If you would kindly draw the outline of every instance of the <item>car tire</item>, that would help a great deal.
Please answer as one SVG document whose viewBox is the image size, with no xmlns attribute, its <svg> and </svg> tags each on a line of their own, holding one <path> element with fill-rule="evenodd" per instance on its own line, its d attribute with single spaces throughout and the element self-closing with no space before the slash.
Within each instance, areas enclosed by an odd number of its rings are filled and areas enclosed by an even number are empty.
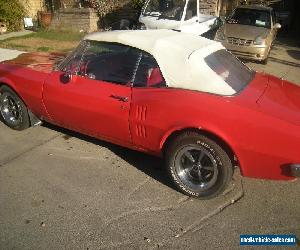
<svg viewBox="0 0 300 250">
<path fill-rule="evenodd" d="M 269 57 L 271 49 L 271 47 L 270 47 L 266 58 L 260 62 L 262 63 L 260 64 L 266 65 L 268 62 Z"/>
<path fill-rule="evenodd" d="M 19 96 L 10 88 L 6 86 L 2 86 L 1 88 L 0 86 L 0 119 L 9 127 L 15 130 L 19 130 L 20 131 L 25 129 L 29 127 L 30 126 L 30 122 L 28 112 L 28 110 L 26 106 Z"/>
<path fill-rule="evenodd" d="M 189 196 L 200 199 L 211 199 L 223 192 L 231 180 L 233 173 L 233 166 L 229 156 L 222 147 L 212 140 L 207 137 L 194 132 L 185 132 L 174 139 L 170 144 L 166 151 L 166 161 L 167 171 L 175 186 L 179 191 Z"/>
<path fill-rule="evenodd" d="M 268 57 L 260 62 L 262 63 L 260 64 L 267 65 L 268 61 Z"/>
</svg>

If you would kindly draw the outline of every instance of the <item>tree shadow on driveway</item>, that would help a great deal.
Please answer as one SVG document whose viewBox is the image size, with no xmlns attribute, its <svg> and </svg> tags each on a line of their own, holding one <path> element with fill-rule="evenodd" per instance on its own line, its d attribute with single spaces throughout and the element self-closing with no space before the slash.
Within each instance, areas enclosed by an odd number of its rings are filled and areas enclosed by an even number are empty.
<svg viewBox="0 0 300 250">
<path fill-rule="evenodd" d="M 272 57 L 269 57 L 269 60 L 276 63 L 290 66 L 295 67 L 300 67 L 300 63 L 298 63 L 290 61 L 285 60 Z"/>
<path fill-rule="evenodd" d="M 300 61 L 300 51 L 296 50 L 287 50 L 288 55 L 292 57 L 293 59 L 298 60 Z"/>
<path fill-rule="evenodd" d="M 70 139 L 72 137 L 91 143 L 95 145 L 109 149 L 111 151 L 129 164 L 133 166 L 147 175 L 174 190 L 174 187 L 164 168 L 164 163 L 163 159 L 146 154 L 145 153 L 136 151 L 94 138 L 86 135 L 59 127 L 48 123 L 44 123 L 43 126 L 47 128 L 58 132 L 64 134 L 63 138 L 66 140 Z"/>
</svg>

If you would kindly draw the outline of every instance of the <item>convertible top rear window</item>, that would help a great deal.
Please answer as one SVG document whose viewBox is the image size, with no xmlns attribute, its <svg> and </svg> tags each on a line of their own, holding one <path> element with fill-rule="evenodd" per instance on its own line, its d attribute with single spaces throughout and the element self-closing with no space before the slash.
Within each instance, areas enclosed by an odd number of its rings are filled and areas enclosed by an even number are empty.
<svg viewBox="0 0 300 250">
<path fill-rule="evenodd" d="M 230 53 L 224 49 L 223 50 L 219 50 L 211 54 L 204 59 L 208 66 L 218 75 L 233 89 L 238 93 L 246 87 L 254 77 L 254 72 L 251 70 L 235 57 Z"/>
</svg>

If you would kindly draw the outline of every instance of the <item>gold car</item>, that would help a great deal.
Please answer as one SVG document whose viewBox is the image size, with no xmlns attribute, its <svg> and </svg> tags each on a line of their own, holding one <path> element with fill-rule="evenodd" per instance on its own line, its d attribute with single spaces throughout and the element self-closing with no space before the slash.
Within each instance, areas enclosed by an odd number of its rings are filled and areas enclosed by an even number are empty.
<svg viewBox="0 0 300 250">
<path fill-rule="evenodd" d="M 228 17 L 223 25 L 219 29 L 216 34 L 215 40 L 220 42 L 231 52 L 238 57 L 255 60 L 266 63 L 274 40 L 275 40 L 277 32 L 281 27 L 280 23 L 276 23 L 275 14 L 272 8 L 268 7 L 251 5 L 247 6 L 243 5 L 236 8 L 232 14 Z"/>
</svg>

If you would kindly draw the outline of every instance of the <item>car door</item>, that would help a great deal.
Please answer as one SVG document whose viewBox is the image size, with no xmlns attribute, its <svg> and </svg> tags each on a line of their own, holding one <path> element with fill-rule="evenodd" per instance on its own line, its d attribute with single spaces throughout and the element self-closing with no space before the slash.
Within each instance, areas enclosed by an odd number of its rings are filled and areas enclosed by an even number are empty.
<svg viewBox="0 0 300 250">
<path fill-rule="evenodd" d="M 131 98 L 131 82 L 135 68 L 137 63 L 138 53 L 135 53 L 135 49 L 119 44 L 89 41 L 85 41 L 84 49 L 79 52 L 70 59 L 64 64 L 45 81 L 44 90 L 44 103 L 51 120 L 58 125 L 93 136 L 122 144 L 131 144 L 131 139 L 128 121 L 129 117 Z"/>
<path fill-rule="evenodd" d="M 139 66 L 135 75 L 132 93 L 132 99 L 130 117 L 130 126 L 133 144 L 139 147 L 153 152 L 158 151 L 160 141 L 164 134 L 168 129 L 169 124 L 168 121 L 168 110 L 169 106 L 164 104 L 169 103 L 169 100 L 174 98 L 174 91 L 170 91 L 166 86 L 165 81 L 156 60 L 149 54 L 143 51 Z"/>
</svg>

